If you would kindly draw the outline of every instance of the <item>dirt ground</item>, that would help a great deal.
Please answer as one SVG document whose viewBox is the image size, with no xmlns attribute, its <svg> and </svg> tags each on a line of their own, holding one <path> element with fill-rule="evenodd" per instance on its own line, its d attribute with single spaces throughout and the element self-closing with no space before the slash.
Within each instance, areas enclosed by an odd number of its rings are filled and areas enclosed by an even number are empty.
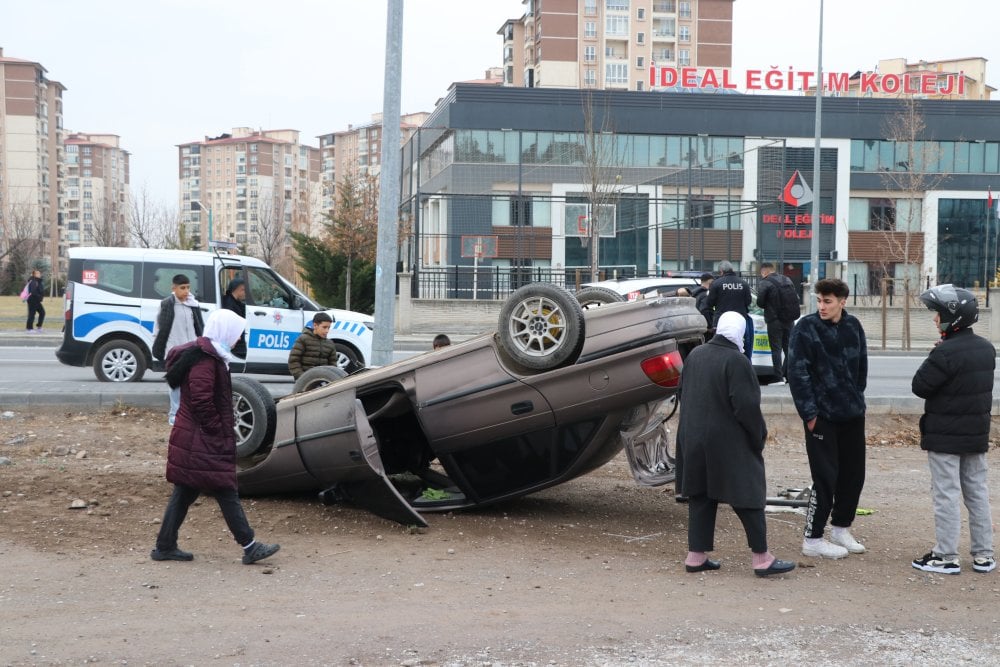
<svg viewBox="0 0 1000 667">
<path fill-rule="evenodd" d="M 283 545 L 275 558 L 245 567 L 213 501 L 198 502 L 181 531 L 181 546 L 197 554 L 191 563 L 157 563 L 148 556 L 170 488 L 163 478 L 167 428 L 163 414 L 129 409 L 102 413 L 72 413 L 55 409 L 3 414 L 1 421 L 0 510 L 0 665 L 128 664 L 133 665 L 583 665 L 833 664 L 994 663 L 1000 649 L 1000 571 L 981 576 L 967 564 L 959 577 L 914 571 L 908 562 L 933 546 L 933 529 L 925 457 L 914 440 L 913 418 L 869 417 L 869 474 L 861 505 L 874 513 L 859 517 L 854 530 L 870 552 L 838 561 L 818 561 L 800 556 L 802 515 L 769 513 L 769 535 L 773 553 L 800 563 L 792 574 L 771 580 L 753 577 L 740 524 L 729 510 L 720 511 L 716 554 L 724 563 L 720 572 L 693 575 L 684 573 L 686 507 L 673 501 L 672 488 L 644 489 L 633 483 L 623 456 L 584 478 L 502 506 L 470 512 L 428 515 L 430 528 L 416 531 L 346 506 L 325 506 L 312 497 L 245 500 L 246 511 L 260 538 Z M 807 484 L 808 474 L 798 422 L 771 416 L 767 458 L 770 493 Z"/>
</svg>

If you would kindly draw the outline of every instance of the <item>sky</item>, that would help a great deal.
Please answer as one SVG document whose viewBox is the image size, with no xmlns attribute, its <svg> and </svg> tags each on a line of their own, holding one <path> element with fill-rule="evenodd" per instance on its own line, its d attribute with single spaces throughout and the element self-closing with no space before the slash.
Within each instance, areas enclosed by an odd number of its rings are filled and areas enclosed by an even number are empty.
<svg viewBox="0 0 1000 667">
<path fill-rule="evenodd" d="M 119 134 L 122 147 L 130 152 L 132 189 L 146 187 L 153 197 L 172 207 L 177 199 L 177 144 L 202 140 L 242 125 L 262 129 L 298 129 L 302 143 L 318 146 L 316 136 L 367 123 L 382 108 L 387 0 L 285 0 L 279 3 L 250 0 L 37 0 L 5 3 L 0 11 L 0 44 L 5 56 L 37 61 L 64 87 L 64 124 L 69 131 Z M 826 0 L 824 9 L 823 70 L 829 72 L 871 71 L 880 59 L 934 60 L 980 56 L 988 59 L 987 82 L 1000 89 L 1000 38 L 985 0 Z M 430 111 L 454 81 L 482 78 L 488 67 L 501 65 L 502 45 L 498 31 L 507 18 L 519 18 L 525 10 L 521 0 L 404 0 L 401 113 Z M 778 68 L 815 71 L 818 58 L 819 0 L 734 0 L 733 66 L 735 70 Z"/>
</svg>

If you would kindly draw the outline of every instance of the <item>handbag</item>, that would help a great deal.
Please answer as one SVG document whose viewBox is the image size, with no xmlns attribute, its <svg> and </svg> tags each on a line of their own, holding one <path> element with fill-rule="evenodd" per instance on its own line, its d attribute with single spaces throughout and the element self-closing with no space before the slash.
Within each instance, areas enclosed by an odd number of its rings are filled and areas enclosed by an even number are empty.
<svg viewBox="0 0 1000 667">
<path fill-rule="evenodd" d="M 24 287 L 20 293 L 20 298 L 22 301 L 26 301 L 30 295 L 29 289 L 30 281 L 24 285 Z"/>
</svg>

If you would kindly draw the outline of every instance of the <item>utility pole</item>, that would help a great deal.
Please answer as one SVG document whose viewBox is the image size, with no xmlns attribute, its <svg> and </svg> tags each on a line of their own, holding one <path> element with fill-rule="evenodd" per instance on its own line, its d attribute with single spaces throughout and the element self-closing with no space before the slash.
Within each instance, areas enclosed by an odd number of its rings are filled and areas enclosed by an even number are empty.
<svg viewBox="0 0 1000 667">
<path fill-rule="evenodd" d="M 379 208 L 375 279 L 376 285 L 372 360 L 374 365 L 391 364 L 395 325 L 394 318 L 396 265 L 398 256 L 398 211 L 400 196 L 400 106 L 403 0 L 387 0 L 387 19 L 385 61 Z"/>
<path fill-rule="evenodd" d="M 821 162 L 820 158 L 821 144 L 821 115 L 823 88 L 822 61 L 823 47 L 823 0 L 820 0 L 818 52 L 817 78 L 815 112 L 815 133 L 813 171 L 813 199 L 811 208 L 812 224 L 810 267 L 810 286 L 813 290 L 819 278 L 818 266 L 819 262 L 820 218 L 820 189 L 821 181 L 820 174 Z M 807 312 L 811 313 L 816 311 L 815 300 L 807 297 Z"/>
</svg>

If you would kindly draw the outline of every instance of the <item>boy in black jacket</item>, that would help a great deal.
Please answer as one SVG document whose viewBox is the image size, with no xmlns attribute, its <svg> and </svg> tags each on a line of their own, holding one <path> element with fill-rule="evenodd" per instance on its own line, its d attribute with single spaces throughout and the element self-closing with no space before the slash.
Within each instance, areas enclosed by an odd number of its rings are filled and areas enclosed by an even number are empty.
<svg viewBox="0 0 1000 667">
<path fill-rule="evenodd" d="M 802 553 L 807 556 L 837 559 L 852 553 L 864 553 L 865 549 L 850 533 L 865 478 L 865 391 L 868 367 L 866 337 L 860 322 L 843 309 L 850 290 L 841 279 L 827 278 L 816 282 L 817 311 L 800 319 L 791 333 L 787 366 L 787 380 L 797 411 L 804 422 L 807 452 L 813 484 L 807 511 Z M 828 517 L 832 527 L 829 541 L 822 538 Z"/>
<path fill-rule="evenodd" d="M 928 452 L 935 520 L 936 543 L 932 551 L 912 561 L 912 566 L 920 570 L 948 574 L 959 574 L 961 570 L 958 553 L 961 519 L 960 498 L 968 510 L 974 571 L 986 573 L 996 568 L 993 550 L 993 535 L 987 476 L 986 454 L 989 444 L 996 350 L 990 342 L 972 332 L 971 326 L 978 320 L 978 307 L 975 296 L 967 290 L 945 283 L 920 294 L 921 301 L 932 311 L 941 339 L 917 371 L 912 381 L 912 392 L 925 400 L 925 410 L 920 422 L 921 448 Z"/>
</svg>

